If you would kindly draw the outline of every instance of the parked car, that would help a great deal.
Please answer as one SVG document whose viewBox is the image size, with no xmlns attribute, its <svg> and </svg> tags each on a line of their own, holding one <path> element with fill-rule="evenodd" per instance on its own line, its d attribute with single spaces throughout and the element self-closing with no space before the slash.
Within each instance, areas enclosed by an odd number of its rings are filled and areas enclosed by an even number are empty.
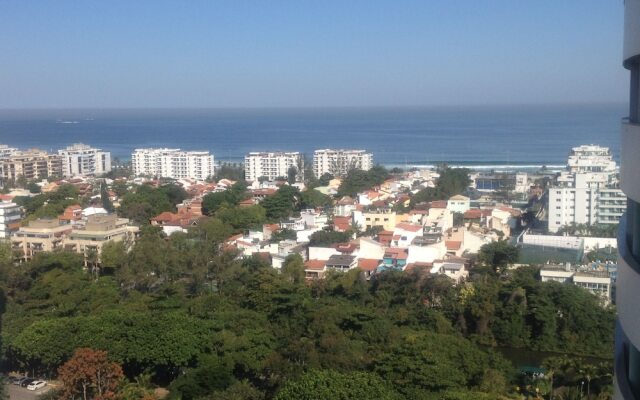
<svg viewBox="0 0 640 400">
<path fill-rule="evenodd" d="M 27 378 L 23 380 L 22 380 L 20 384 L 21 387 L 26 387 L 35 381 L 37 380 L 33 378 Z"/>
<path fill-rule="evenodd" d="M 25 377 L 17 376 L 11 376 L 7 379 L 9 379 L 9 383 L 16 385 L 19 385 L 21 379 L 25 379 Z"/>
<path fill-rule="evenodd" d="M 15 385 L 21 386 L 23 382 L 29 379 L 28 377 L 24 376 L 20 377 L 18 377 L 17 381 L 14 382 Z"/>
<path fill-rule="evenodd" d="M 47 384 L 47 382 L 45 381 L 35 381 L 33 382 L 27 386 L 27 389 L 30 390 L 34 391 L 41 388 L 45 387 Z"/>
</svg>

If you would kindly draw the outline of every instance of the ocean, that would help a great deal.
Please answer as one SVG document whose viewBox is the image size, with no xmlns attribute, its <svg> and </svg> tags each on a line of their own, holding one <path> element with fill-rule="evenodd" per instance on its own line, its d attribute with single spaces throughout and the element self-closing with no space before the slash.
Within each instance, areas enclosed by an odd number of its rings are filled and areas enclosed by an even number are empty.
<svg viewBox="0 0 640 400">
<path fill-rule="evenodd" d="M 482 168 L 510 165 L 519 166 L 564 166 L 570 148 L 583 144 L 597 144 L 611 148 L 617 159 L 619 154 L 620 121 L 628 113 L 626 104 L 604 104 L 600 105 L 499 106 L 457 107 L 253 109 L 165 109 L 91 110 L 0 110 L 0 143 L 21 148 L 35 147 L 51 151 L 79 142 L 110 151 L 113 157 L 128 160 L 133 149 L 141 147 L 167 147 L 188 150 L 209 150 L 220 161 L 242 161 L 245 153 L 266 150 L 301 151 L 311 156 L 315 149 L 330 148 L 365 149 L 374 153 L 374 161 L 383 165 L 407 167 L 432 165 L 440 162 Z"/>
</svg>

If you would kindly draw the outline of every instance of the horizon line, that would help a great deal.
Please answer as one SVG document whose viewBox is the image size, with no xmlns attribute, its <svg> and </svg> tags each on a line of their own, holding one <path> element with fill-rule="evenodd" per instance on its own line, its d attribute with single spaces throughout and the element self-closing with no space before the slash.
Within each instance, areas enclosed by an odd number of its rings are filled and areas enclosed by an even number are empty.
<svg viewBox="0 0 640 400">
<path fill-rule="evenodd" d="M 506 103 L 478 104 L 436 104 L 414 105 L 319 105 L 297 106 L 282 105 L 280 106 L 155 106 L 147 107 L 143 106 L 123 107 L 112 106 L 78 107 L 73 106 L 63 107 L 0 107 L 0 111 L 51 111 L 74 110 L 183 110 L 267 110 L 290 109 L 308 110 L 319 109 L 399 109 L 403 108 L 407 109 L 414 108 L 481 108 L 504 107 L 522 107 L 533 106 L 542 107 L 565 106 L 586 106 L 609 105 L 628 105 L 628 101 L 623 100 L 619 101 L 583 102 L 556 102 Z"/>
</svg>

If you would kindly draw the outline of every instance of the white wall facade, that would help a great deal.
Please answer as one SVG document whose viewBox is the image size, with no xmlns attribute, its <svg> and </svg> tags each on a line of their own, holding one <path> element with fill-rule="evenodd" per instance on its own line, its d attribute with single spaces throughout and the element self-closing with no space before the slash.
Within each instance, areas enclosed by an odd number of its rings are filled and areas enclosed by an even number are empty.
<svg viewBox="0 0 640 400">
<path fill-rule="evenodd" d="M 345 176 L 349 170 L 353 169 L 370 170 L 373 166 L 373 154 L 369 153 L 364 150 L 326 149 L 314 151 L 313 169 L 315 174 L 318 178 L 327 173 L 337 176 Z"/>
<path fill-rule="evenodd" d="M 90 147 L 90 146 L 79 143 L 67 147 L 66 149 L 59 150 L 58 153 L 62 159 L 63 176 L 67 177 L 80 176 L 97 176 L 111 171 L 111 157 L 110 152 L 106 152 L 99 149 Z"/>
<path fill-rule="evenodd" d="M 132 155 L 132 167 L 135 175 L 145 175 L 163 177 L 175 179 L 191 179 L 202 181 L 215 174 L 214 157 L 207 151 L 182 151 L 179 149 L 157 148 L 147 148 L 143 149 L 136 149 Z"/>
<path fill-rule="evenodd" d="M 255 181 L 262 177 L 266 177 L 270 180 L 274 180 L 279 177 L 287 177 L 289 169 L 294 166 L 297 170 L 297 175 L 296 180 L 301 182 L 304 178 L 303 172 L 304 170 L 304 161 L 301 153 L 297 152 L 252 152 L 245 156 L 245 179 L 249 181 Z"/>
</svg>

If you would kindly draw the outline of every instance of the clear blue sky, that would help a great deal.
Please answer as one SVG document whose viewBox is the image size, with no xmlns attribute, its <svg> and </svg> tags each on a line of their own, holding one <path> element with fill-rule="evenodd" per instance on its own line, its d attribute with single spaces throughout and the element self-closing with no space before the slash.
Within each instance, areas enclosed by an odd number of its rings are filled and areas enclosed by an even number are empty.
<svg viewBox="0 0 640 400">
<path fill-rule="evenodd" d="M 459 105 L 493 104 L 626 102 L 629 75 L 621 67 L 623 12 L 623 0 L 355 0 L 103 1 L 14 1 L 0 1 L 0 108 L 83 107 L 218 107 Z"/>
</svg>

